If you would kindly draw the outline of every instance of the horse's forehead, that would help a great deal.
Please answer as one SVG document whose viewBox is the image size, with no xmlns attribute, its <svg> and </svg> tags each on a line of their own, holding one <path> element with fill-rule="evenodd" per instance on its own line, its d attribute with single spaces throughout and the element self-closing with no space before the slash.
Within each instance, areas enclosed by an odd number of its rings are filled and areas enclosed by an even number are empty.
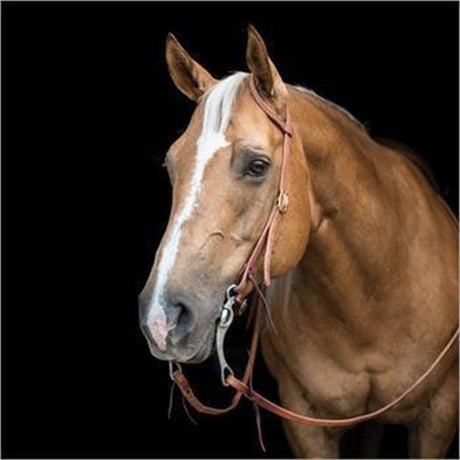
<svg viewBox="0 0 460 460">
<path fill-rule="evenodd" d="M 232 114 L 229 134 L 234 141 L 241 139 L 250 141 L 263 147 L 269 148 L 279 141 L 279 132 L 274 125 L 267 117 L 266 115 L 254 101 L 248 89 L 246 87 L 235 102 Z"/>
<path fill-rule="evenodd" d="M 270 122 L 265 114 L 255 102 L 249 90 L 246 85 L 241 85 L 232 105 L 228 126 L 223 134 L 229 143 L 232 144 L 240 139 L 251 141 L 255 144 L 268 147 L 277 142 L 279 133 L 275 126 Z M 191 119 L 187 132 L 187 141 L 192 141 L 194 145 L 204 131 L 203 121 L 204 115 L 204 103 L 202 103 L 196 109 Z"/>
<path fill-rule="evenodd" d="M 279 140 L 278 132 L 253 100 L 249 90 L 245 85 L 241 85 L 237 94 L 234 99 L 230 113 L 228 126 L 223 133 L 223 134 L 230 145 L 239 140 L 246 140 L 261 147 L 265 147 L 268 149 Z M 186 130 L 174 143 L 172 150 L 179 153 L 180 163 L 187 165 L 194 160 L 197 153 L 197 144 L 199 139 L 206 131 L 206 99 L 198 104 L 192 115 Z M 214 115 L 220 117 L 219 112 Z"/>
</svg>

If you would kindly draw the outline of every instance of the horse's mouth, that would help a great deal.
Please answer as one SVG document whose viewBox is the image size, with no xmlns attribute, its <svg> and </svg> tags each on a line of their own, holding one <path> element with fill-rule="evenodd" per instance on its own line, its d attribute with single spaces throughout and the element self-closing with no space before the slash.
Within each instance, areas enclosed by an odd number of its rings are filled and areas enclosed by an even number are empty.
<svg viewBox="0 0 460 460">
<path fill-rule="evenodd" d="M 206 330 L 205 337 L 192 355 L 180 362 L 184 363 L 195 364 L 201 363 L 209 358 L 212 353 L 214 349 L 215 341 L 215 335 L 216 327 L 214 323 Z"/>
<path fill-rule="evenodd" d="M 205 342 L 193 356 L 186 361 L 184 362 L 191 364 L 196 364 L 201 363 L 209 358 L 211 354 L 214 347 L 213 343 L 211 342 Z"/>
</svg>

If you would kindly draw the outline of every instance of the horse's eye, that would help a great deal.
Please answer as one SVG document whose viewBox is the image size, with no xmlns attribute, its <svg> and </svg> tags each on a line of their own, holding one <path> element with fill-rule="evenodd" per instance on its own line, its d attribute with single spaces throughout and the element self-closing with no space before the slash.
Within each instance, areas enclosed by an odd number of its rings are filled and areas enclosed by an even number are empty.
<svg viewBox="0 0 460 460">
<path fill-rule="evenodd" d="M 255 178 L 260 178 L 264 177 L 267 173 L 268 169 L 270 165 L 268 161 L 260 158 L 257 158 L 250 161 L 247 166 L 245 170 L 245 175 Z"/>
</svg>

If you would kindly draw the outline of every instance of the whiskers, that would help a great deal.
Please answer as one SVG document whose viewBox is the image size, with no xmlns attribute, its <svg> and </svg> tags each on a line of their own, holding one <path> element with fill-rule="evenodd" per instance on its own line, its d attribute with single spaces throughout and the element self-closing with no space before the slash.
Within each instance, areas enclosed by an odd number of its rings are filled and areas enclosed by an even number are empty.
<svg viewBox="0 0 460 460">
<path fill-rule="evenodd" d="M 176 386 L 176 382 L 173 381 L 171 387 L 170 391 L 168 407 L 167 416 L 168 420 L 172 420 L 172 413 L 174 402 L 174 391 Z M 196 421 L 192 416 L 188 408 L 185 400 L 183 396 L 181 395 L 182 404 L 184 411 L 189 419 L 194 425 L 198 425 Z"/>
</svg>

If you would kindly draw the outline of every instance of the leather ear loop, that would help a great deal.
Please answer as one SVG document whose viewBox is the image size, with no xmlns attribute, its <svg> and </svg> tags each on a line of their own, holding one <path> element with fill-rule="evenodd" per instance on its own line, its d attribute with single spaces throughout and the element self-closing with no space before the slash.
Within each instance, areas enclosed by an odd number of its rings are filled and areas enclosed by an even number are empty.
<svg viewBox="0 0 460 460">
<path fill-rule="evenodd" d="M 249 88 L 254 100 L 283 133 L 283 144 L 282 157 L 278 185 L 278 193 L 265 225 L 257 242 L 246 264 L 239 285 L 234 289 L 238 292 L 242 292 L 245 287 L 248 280 L 249 276 L 255 274 L 256 263 L 260 254 L 265 247 L 263 266 L 263 279 L 264 285 L 268 287 L 271 282 L 271 259 L 273 250 L 274 236 L 280 215 L 284 214 L 288 211 L 289 199 L 285 186 L 286 178 L 286 171 L 290 156 L 290 144 L 293 133 L 293 127 L 290 122 L 289 112 L 286 107 L 286 120 L 282 119 L 259 94 L 255 85 L 254 76 L 250 75 L 248 79 Z"/>
</svg>

